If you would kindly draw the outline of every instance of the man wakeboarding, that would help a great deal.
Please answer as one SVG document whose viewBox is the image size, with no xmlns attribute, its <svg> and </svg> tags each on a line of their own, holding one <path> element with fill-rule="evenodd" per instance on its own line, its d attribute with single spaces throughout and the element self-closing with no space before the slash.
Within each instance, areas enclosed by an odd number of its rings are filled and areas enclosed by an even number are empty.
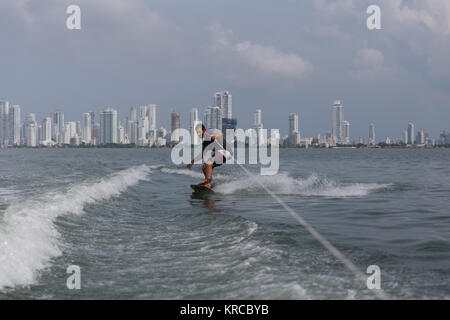
<svg viewBox="0 0 450 320">
<path fill-rule="evenodd" d="M 223 134 L 220 130 L 216 129 L 208 129 L 202 124 L 198 124 L 195 129 L 196 133 L 202 140 L 202 152 L 197 155 L 187 166 L 188 170 L 192 168 L 193 164 L 203 158 L 205 151 L 211 150 L 211 156 L 208 160 L 203 163 L 202 168 L 203 173 L 205 178 L 203 183 L 197 185 L 212 189 L 215 186 L 213 182 L 213 169 L 225 163 L 227 159 L 231 157 L 231 153 L 223 147 L 224 143 Z"/>
</svg>

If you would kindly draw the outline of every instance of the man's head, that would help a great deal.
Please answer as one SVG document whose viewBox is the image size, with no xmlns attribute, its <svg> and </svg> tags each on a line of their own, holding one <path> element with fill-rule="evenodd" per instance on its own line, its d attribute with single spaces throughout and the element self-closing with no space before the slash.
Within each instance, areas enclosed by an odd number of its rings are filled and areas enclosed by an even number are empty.
<svg viewBox="0 0 450 320">
<path fill-rule="evenodd" d="M 202 124 L 201 123 L 197 124 L 196 129 L 195 127 L 196 132 L 200 138 L 201 137 L 202 137 L 204 132 L 206 131 L 206 127 Z"/>
</svg>

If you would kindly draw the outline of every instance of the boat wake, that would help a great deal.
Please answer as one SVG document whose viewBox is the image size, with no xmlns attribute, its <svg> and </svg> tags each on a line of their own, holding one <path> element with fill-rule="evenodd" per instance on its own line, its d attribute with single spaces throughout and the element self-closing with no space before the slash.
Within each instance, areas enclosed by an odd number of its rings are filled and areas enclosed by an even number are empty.
<svg viewBox="0 0 450 320">
<path fill-rule="evenodd" d="M 69 188 L 67 192 L 61 193 L 55 192 L 46 194 L 38 198 L 9 206 L 0 219 L 0 290 L 29 285 L 36 283 L 39 271 L 49 266 L 51 259 L 61 255 L 61 245 L 60 236 L 55 225 L 56 218 L 67 214 L 82 214 L 86 205 L 106 200 L 123 193 L 129 187 L 135 185 L 142 180 L 147 180 L 151 171 L 148 166 L 143 165 L 129 168 L 103 178 L 99 181 L 77 184 Z"/>
<path fill-rule="evenodd" d="M 306 179 L 290 177 L 287 173 L 281 173 L 274 176 L 255 176 L 256 179 L 276 194 L 283 195 L 315 196 L 330 197 L 352 197 L 365 196 L 372 192 L 391 187 L 391 184 L 363 183 L 340 183 L 325 177 L 321 177 L 316 174 L 312 174 Z M 245 177 L 216 186 L 216 191 L 225 194 L 246 193 L 246 194 L 260 191 L 264 191 L 258 182 L 251 178 Z"/>
</svg>

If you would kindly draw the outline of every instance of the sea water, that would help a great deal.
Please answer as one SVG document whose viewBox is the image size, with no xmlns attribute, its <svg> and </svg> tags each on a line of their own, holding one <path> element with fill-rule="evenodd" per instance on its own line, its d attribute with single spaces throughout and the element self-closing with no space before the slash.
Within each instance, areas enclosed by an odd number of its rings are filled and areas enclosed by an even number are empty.
<svg viewBox="0 0 450 320">
<path fill-rule="evenodd" d="M 375 295 L 260 187 L 258 182 L 250 178 L 236 165 L 224 165 L 214 170 L 217 193 L 211 196 L 198 196 L 189 188 L 189 184 L 201 182 L 203 176 L 198 165 L 191 170 L 171 164 L 170 149 L 93 149 L 16 149 L 0 150 L 0 299 L 333 299 L 374 299 Z M 258 165 L 247 166 L 257 179 L 278 196 L 338 249 L 364 273 L 372 265 L 379 266 L 381 287 L 393 299 L 450 299 L 450 149 L 318 149 L 314 150 L 282 149 L 280 153 L 280 172 L 274 176 L 259 176 Z M 81 287 L 78 291 L 67 287 L 68 266 L 80 266 Z"/>
</svg>

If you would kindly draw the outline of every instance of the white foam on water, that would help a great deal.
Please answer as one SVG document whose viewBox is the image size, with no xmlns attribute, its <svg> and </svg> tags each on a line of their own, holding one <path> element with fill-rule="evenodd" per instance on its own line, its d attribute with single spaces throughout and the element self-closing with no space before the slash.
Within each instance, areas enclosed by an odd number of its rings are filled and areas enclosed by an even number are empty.
<svg viewBox="0 0 450 320">
<path fill-rule="evenodd" d="M 39 198 L 12 205 L 7 208 L 0 222 L 0 290 L 33 284 L 37 282 L 40 270 L 50 266 L 51 259 L 61 255 L 61 245 L 60 236 L 54 223 L 57 217 L 67 214 L 82 214 L 86 205 L 109 199 L 122 193 L 129 187 L 135 185 L 141 180 L 147 180 L 151 169 L 147 166 L 132 167 L 115 173 L 95 182 L 77 184 L 69 188 L 68 192 L 60 193 L 56 192 L 47 194 Z"/>
<path fill-rule="evenodd" d="M 339 183 L 324 177 L 320 177 L 316 174 L 312 174 L 306 179 L 290 177 L 287 173 L 280 173 L 274 176 L 254 176 L 261 182 L 276 194 L 283 195 L 317 196 L 330 197 L 348 197 L 363 196 L 367 195 L 371 192 L 381 189 L 390 187 L 390 184 L 362 183 Z M 215 188 L 216 192 L 227 194 L 242 193 L 257 192 L 262 190 L 259 184 L 250 178 L 246 177 L 219 185 Z"/>
</svg>

